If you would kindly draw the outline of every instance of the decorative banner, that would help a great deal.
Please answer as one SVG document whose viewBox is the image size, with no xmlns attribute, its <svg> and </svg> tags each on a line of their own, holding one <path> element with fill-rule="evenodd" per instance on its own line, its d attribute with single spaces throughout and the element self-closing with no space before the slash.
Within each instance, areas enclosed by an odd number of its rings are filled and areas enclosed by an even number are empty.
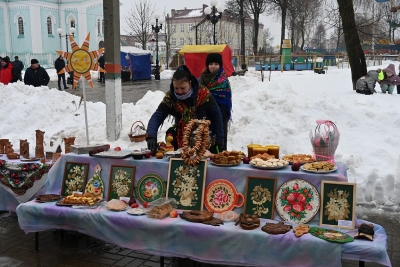
<svg viewBox="0 0 400 267">
<path fill-rule="evenodd" d="M 56 52 L 68 61 L 68 65 L 62 70 L 58 74 L 73 72 L 74 73 L 73 84 L 73 89 L 75 89 L 78 82 L 82 75 L 89 83 L 92 88 L 94 88 L 92 80 L 90 71 L 105 71 L 101 68 L 100 68 L 97 62 L 97 59 L 101 54 L 104 50 L 104 48 L 98 49 L 100 50 L 89 51 L 89 46 L 90 34 L 89 32 L 86 38 L 81 47 L 78 46 L 71 35 L 69 35 L 72 50 L 71 54 L 70 52 L 56 51 Z"/>
</svg>

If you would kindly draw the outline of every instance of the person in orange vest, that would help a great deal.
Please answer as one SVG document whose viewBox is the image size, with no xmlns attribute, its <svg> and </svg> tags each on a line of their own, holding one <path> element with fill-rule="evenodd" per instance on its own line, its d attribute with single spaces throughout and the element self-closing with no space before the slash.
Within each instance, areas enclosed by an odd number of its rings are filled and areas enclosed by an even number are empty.
<svg viewBox="0 0 400 267">
<path fill-rule="evenodd" d="M 10 58 L 7 56 L 1 59 L 0 83 L 4 83 L 2 84 L 6 85 L 10 83 L 15 82 L 18 80 L 19 75 L 17 75 L 16 70 L 10 62 Z"/>
</svg>

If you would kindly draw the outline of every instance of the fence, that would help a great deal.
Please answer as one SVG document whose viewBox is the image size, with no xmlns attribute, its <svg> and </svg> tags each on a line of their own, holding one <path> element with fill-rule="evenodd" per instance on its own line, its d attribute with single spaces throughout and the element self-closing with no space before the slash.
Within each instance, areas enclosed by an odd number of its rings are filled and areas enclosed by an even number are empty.
<svg viewBox="0 0 400 267">
<path fill-rule="evenodd" d="M 31 59 L 37 59 L 42 67 L 46 69 L 53 68 L 54 68 L 54 63 L 56 59 L 57 59 L 59 55 L 58 54 L 54 52 L 55 53 L 3 53 L 5 52 L 1 53 L 0 54 L 1 57 L 9 56 L 11 61 L 14 61 L 14 56 L 18 56 L 20 61 L 23 62 L 25 68 L 29 67 L 31 64 Z"/>
</svg>

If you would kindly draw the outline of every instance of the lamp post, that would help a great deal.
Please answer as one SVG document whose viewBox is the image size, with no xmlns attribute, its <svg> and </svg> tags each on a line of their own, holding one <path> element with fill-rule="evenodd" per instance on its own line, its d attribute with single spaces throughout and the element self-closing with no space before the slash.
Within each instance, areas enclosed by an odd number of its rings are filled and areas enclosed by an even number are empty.
<svg viewBox="0 0 400 267">
<path fill-rule="evenodd" d="M 60 41 L 62 37 L 65 37 L 66 45 L 66 50 L 68 54 L 68 36 L 71 35 L 72 35 L 73 38 L 76 30 L 74 27 L 71 27 L 69 30 L 69 34 L 62 35 L 63 30 L 60 28 L 57 29 L 57 33 L 59 34 L 60 39 Z"/>
<path fill-rule="evenodd" d="M 207 15 L 207 19 L 213 24 L 213 31 L 214 45 L 216 45 L 216 32 L 215 25 L 222 17 L 222 12 L 224 11 L 224 7 L 220 6 L 217 6 L 218 2 L 217 0 L 211 0 L 210 3 L 211 7 L 207 7 L 204 9 L 204 13 Z"/>
<path fill-rule="evenodd" d="M 158 34 L 159 32 L 162 28 L 162 24 L 164 24 L 164 20 L 159 14 L 155 14 L 154 16 L 154 20 L 153 18 L 150 23 L 151 23 L 152 29 L 156 34 L 156 63 L 155 76 L 155 80 L 160 80 L 159 64 L 158 51 L 159 53 L 158 42 Z"/>
</svg>

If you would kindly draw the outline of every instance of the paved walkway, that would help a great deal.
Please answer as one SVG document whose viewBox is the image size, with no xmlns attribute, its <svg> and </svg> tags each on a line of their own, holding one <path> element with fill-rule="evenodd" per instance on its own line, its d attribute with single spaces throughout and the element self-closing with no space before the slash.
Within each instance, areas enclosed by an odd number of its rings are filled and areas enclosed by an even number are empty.
<svg viewBox="0 0 400 267">
<path fill-rule="evenodd" d="M 129 267 L 156 267 L 160 266 L 160 259 L 159 257 L 119 247 L 113 244 L 107 243 L 92 237 L 73 232 L 64 232 L 64 235 L 59 231 L 46 231 L 40 233 L 40 251 L 34 251 L 34 233 L 26 234 L 18 227 L 18 219 L 15 213 L 5 213 L 0 214 L 0 266 L 9 267 L 71 267 L 75 266 L 84 267 L 94 267 L 113 266 L 120 267 L 124 266 Z M 393 213 L 383 212 L 379 214 L 375 212 L 364 213 L 362 217 L 367 220 L 382 225 L 386 230 L 388 237 L 388 252 L 391 259 L 393 267 L 400 267 L 400 225 L 399 214 Z M 187 259 L 165 258 L 165 266 L 172 267 L 220 267 L 221 265 L 204 264 L 192 261 Z M 359 265 L 354 261 L 343 260 L 343 267 L 354 267 Z M 367 262 L 366 267 L 377 267 L 382 265 Z"/>
<path fill-rule="evenodd" d="M 158 81 L 154 80 L 139 80 L 141 81 L 127 82 L 122 82 L 122 103 L 135 103 L 139 100 L 145 95 L 148 90 L 155 91 L 159 90 L 164 92 L 168 91 L 170 86 L 171 80 L 162 80 Z M 94 84 L 94 88 L 93 90 L 85 80 L 86 95 L 87 101 L 96 102 L 101 102 L 105 103 L 105 84 L 96 81 L 95 79 Z M 69 89 L 65 90 L 65 91 L 78 96 L 81 96 L 83 93 L 82 89 L 77 87 L 77 90 L 71 90 L 72 86 L 68 84 Z M 58 88 L 57 81 L 52 81 L 47 85 L 51 88 Z"/>
</svg>

